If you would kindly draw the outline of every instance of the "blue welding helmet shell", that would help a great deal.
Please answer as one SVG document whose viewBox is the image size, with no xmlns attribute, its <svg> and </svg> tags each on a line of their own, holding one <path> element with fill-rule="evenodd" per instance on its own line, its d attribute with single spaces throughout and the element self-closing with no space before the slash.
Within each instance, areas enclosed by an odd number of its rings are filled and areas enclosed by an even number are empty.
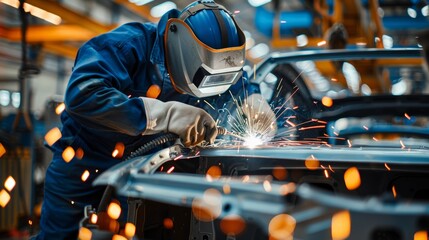
<svg viewBox="0 0 429 240">
<path fill-rule="evenodd" d="M 191 14 L 183 20 L 188 24 L 195 34 L 202 42 L 211 47 L 217 49 L 229 47 L 239 46 L 240 43 L 239 38 L 237 27 L 230 14 L 224 10 L 218 11 L 219 14 L 210 9 L 205 9 L 193 14 Z M 218 6 L 212 1 L 197 1 L 192 3 L 183 9 L 180 16 L 186 16 L 188 11 L 198 4 L 202 4 L 206 6 L 211 6 L 213 5 Z"/>
<path fill-rule="evenodd" d="M 235 84 L 242 75 L 242 70 L 245 60 L 245 38 L 244 34 L 235 21 L 230 13 L 221 5 L 216 4 L 215 1 L 197 1 L 187 6 L 181 13 L 178 18 L 172 18 L 168 20 L 164 36 L 166 63 L 167 69 L 169 73 L 171 81 L 176 91 L 198 97 L 206 97 L 220 94 L 228 90 L 231 85 Z"/>
</svg>

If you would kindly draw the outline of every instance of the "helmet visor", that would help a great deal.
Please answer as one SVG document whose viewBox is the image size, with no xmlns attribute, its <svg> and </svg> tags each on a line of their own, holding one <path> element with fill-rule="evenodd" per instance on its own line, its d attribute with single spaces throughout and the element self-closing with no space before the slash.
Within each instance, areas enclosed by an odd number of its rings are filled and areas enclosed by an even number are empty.
<svg viewBox="0 0 429 240">
<path fill-rule="evenodd" d="M 179 19 L 170 19 L 167 24 L 165 35 L 165 45 L 167 68 L 174 87 L 180 92 L 186 93 L 198 97 L 205 97 L 223 93 L 241 77 L 245 58 L 245 37 L 241 30 L 237 27 L 240 37 L 240 46 L 217 49 L 211 48 L 199 40 L 185 22 Z"/>
</svg>

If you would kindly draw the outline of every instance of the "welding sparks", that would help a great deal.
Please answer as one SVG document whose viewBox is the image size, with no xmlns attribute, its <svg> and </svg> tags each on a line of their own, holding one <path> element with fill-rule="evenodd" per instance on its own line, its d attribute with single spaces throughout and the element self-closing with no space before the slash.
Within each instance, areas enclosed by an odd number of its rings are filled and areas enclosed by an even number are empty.
<svg viewBox="0 0 429 240">
<path fill-rule="evenodd" d="M 167 171 L 168 175 L 169 174 L 173 172 L 175 168 L 173 165 L 172 167 L 170 167 Z"/>
<path fill-rule="evenodd" d="M 397 194 L 395 186 L 392 186 L 392 193 L 394 198 L 398 197 L 397 196 Z"/>
<path fill-rule="evenodd" d="M 404 149 L 407 147 L 405 146 L 402 140 L 400 140 L 401 148 Z"/>
<path fill-rule="evenodd" d="M 267 192 L 271 192 L 272 188 L 271 183 L 267 180 L 266 179 L 263 183 L 264 190 Z"/>
<path fill-rule="evenodd" d="M 85 170 L 81 177 L 81 180 L 84 182 L 87 180 L 90 174 L 88 170 Z"/>
<path fill-rule="evenodd" d="M 412 118 L 406 113 L 404 113 L 404 116 L 409 120 Z"/>
<path fill-rule="evenodd" d="M 389 171 L 391 171 L 391 168 L 386 164 L 388 163 L 384 163 L 385 168 Z"/>
</svg>

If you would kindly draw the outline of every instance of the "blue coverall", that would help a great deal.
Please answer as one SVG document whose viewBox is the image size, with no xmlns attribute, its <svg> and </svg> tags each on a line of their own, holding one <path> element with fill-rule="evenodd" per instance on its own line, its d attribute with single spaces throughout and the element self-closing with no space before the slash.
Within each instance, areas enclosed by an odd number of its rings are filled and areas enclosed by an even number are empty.
<svg viewBox="0 0 429 240">
<path fill-rule="evenodd" d="M 44 197 L 40 226 L 41 230 L 35 239 L 76 239 L 78 234 L 79 222 L 83 217 L 83 210 L 86 205 L 97 207 L 105 188 L 92 186 L 93 180 L 107 169 L 123 160 L 128 154 L 155 137 L 141 135 L 146 127 L 146 119 L 143 101 L 138 97 L 145 96 L 149 87 L 155 84 L 162 88 L 158 99 L 162 101 L 178 101 L 201 107 L 208 106 L 202 100 L 176 92 L 172 86 L 165 66 L 164 51 L 164 31 L 168 19 L 179 15 L 179 10 L 171 10 L 162 17 L 158 25 L 151 23 L 128 23 L 88 41 L 79 49 L 65 95 L 66 110 L 61 114 L 62 126 L 62 137 L 51 148 L 53 152 L 53 159 L 48 168 L 46 174 Z M 82 160 L 75 157 L 68 163 L 63 160 L 62 155 L 65 148 L 70 146 L 75 150 L 82 149 L 84 154 Z M 228 92 L 220 96 L 213 97 L 206 100 L 217 107 L 221 107 L 230 94 Z M 115 158 L 111 156 L 117 142 L 125 144 L 125 152 L 122 158 Z M 243 87 L 243 79 L 230 89 L 236 92 Z M 90 174 L 86 182 L 80 179 L 86 169 Z M 210 113 L 216 113 L 210 108 L 205 108 Z"/>
</svg>

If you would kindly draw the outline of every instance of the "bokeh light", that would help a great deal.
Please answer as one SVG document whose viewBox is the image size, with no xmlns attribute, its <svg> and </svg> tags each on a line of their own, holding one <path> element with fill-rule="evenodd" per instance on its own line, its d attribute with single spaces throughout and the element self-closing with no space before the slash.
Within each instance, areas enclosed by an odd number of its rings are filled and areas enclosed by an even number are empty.
<svg viewBox="0 0 429 240">
<path fill-rule="evenodd" d="M 345 184 L 348 190 L 354 190 L 358 188 L 360 186 L 361 182 L 360 175 L 358 170 L 356 167 L 352 167 L 348 169 L 347 169 L 344 174 L 344 178 Z"/>
<path fill-rule="evenodd" d="M 318 169 L 320 164 L 318 159 L 316 158 L 312 155 L 306 159 L 305 162 L 305 167 L 306 165 L 307 169 L 312 170 L 316 170 Z"/>
<path fill-rule="evenodd" d="M 427 231 L 423 230 L 415 232 L 414 236 L 414 240 L 428 240 L 428 235 Z"/>
<path fill-rule="evenodd" d="M 81 180 L 84 182 L 87 180 L 90 174 L 88 170 L 85 170 L 81 177 Z"/>
<path fill-rule="evenodd" d="M 62 154 L 62 157 L 64 161 L 68 163 L 69 162 L 74 158 L 75 154 L 75 152 L 73 148 L 69 146 L 65 149 L 64 150 Z"/>
<path fill-rule="evenodd" d="M 109 217 L 116 220 L 117 219 L 120 217 L 121 212 L 121 208 L 119 204 L 120 203 L 116 201 L 112 201 L 109 205 L 107 211 Z"/>
<path fill-rule="evenodd" d="M 281 166 L 276 166 L 273 170 L 273 176 L 278 180 L 283 181 L 281 180 L 286 180 L 287 175 L 287 171 L 286 168 L 285 168 Z"/>
<path fill-rule="evenodd" d="M 12 176 L 9 176 L 6 180 L 4 184 L 4 187 L 10 192 L 12 191 L 16 184 L 16 182 Z"/>
<path fill-rule="evenodd" d="M 82 226 L 79 230 L 78 239 L 81 240 L 91 240 L 92 238 L 92 233 L 90 229 L 83 227 Z"/>
<path fill-rule="evenodd" d="M 172 229 L 174 227 L 174 223 L 172 219 L 170 218 L 164 218 L 163 223 L 164 228 L 168 229 Z"/>
<path fill-rule="evenodd" d="M 227 235 L 236 235 L 240 234 L 244 230 L 246 226 L 246 222 L 240 216 L 236 215 L 230 215 L 223 218 L 220 223 L 220 228 L 223 233 Z"/>
<path fill-rule="evenodd" d="M 0 192 L 0 206 L 4 208 L 7 205 L 11 198 L 9 194 L 6 190 L 2 189 Z"/>
<path fill-rule="evenodd" d="M 134 224 L 132 223 L 126 223 L 124 232 L 125 236 L 126 236 L 129 238 L 135 237 L 134 236 L 136 232 L 136 228 Z"/>
<path fill-rule="evenodd" d="M 347 211 L 340 211 L 342 212 L 335 213 L 332 218 L 331 227 L 331 232 L 333 240 L 338 240 L 345 239 L 350 235 L 351 227 L 351 222 L 350 213 Z"/>
<path fill-rule="evenodd" d="M 0 143 L 0 157 L 4 155 L 6 152 L 6 150 L 4 146 Z"/>
<path fill-rule="evenodd" d="M 151 85 L 147 91 L 146 96 L 146 97 L 151 98 L 152 98 L 156 99 L 159 95 L 161 93 L 161 89 L 158 85 L 154 84 L 152 85 Z"/>
<path fill-rule="evenodd" d="M 269 224 L 269 233 L 270 239 L 275 240 L 293 239 L 293 235 L 295 228 L 296 224 L 296 220 L 291 216 L 287 214 L 280 214 L 271 219 L 271 220 Z"/>
<path fill-rule="evenodd" d="M 53 128 L 49 131 L 46 134 L 44 138 L 46 142 L 49 146 L 51 146 L 57 141 L 61 138 L 62 135 L 61 132 L 58 127 L 54 127 L 56 128 Z"/>
<path fill-rule="evenodd" d="M 222 173 L 221 168 L 218 166 L 214 166 L 216 165 L 212 166 L 207 170 L 207 175 L 208 175 L 212 178 L 217 179 L 215 178 L 220 178 Z"/>
</svg>

